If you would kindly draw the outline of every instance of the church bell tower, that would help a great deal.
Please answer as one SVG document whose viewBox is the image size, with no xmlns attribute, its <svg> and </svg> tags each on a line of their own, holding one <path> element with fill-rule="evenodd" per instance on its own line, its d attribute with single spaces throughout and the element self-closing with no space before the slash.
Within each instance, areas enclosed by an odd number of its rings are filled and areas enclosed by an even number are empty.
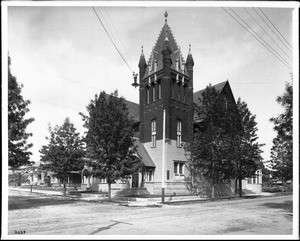
<svg viewBox="0 0 300 241">
<path fill-rule="evenodd" d="M 146 61 L 144 51 L 142 47 L 138 65 L 139 69 L 138 78 L 135 73 L 133 87 L 139 87 L 139 117 L 140 121 L 139 130 L 139 141 L 143 146 L 155 165 L 154 178 L 155 183 L 151 186 L 155 193 L 163 179 L 163 176 L 166 181 L 166 185 L 172 187 L 166 189 L 166 193 L 171 193 L 176 186 L 176 190 L 185 190 L 181 192 L 183 193 L 187 191 L 183 181 L 186 172 L 184 165 L 186 161 L 185 152 L 183 146 L 185 142 L 192 138 L 193 132 L 193 68 L 194 64 L 190 45 L 186 62 L 184 59 L 180 48 L 177 43 L 169 26 L 167 20 L 168 15 L 166 11 L 165 16 L 165 21 L 157 40 L 150 54 L 148 61 Z M 163 131 L 163 113 L 165 109 L 165 136 L 166 140 L 165 151 L 165 162 L 162 161 Z"/>
<path fill-rule="evenodd" d="M 193 69 L 194 63 L 190 46 L 186 63 L 184 60 L 179 46 L 178 46 L 167 21 L 168 15 L 166 11 L 165 16 L 165 22 L 154 46 L 147 63 L 145 57 L 144 52 L 142 47 L 140 59 L 138 64 L 139 70 L 139 83 L 135 85 L 139 87 L 139 104 L 140 108 L 139 112 L 140 118 L 140 142 L 145 143 L 151 141 L 151 132 L 153 132 L 153 126 L 151 127 L 151 120 L 156 121 L 155 131 L 156 133 L 156 140 L 162 140 L 162 126 L 163 110 L 166 110 L 166 140 L 177 140 L 177 129 L 181 128 L 181 141 L 185 142 L 188 138 L 192 136 L 193 112 Z M 181 127 L 177 125 L 180 122 Z"/>
</svg>

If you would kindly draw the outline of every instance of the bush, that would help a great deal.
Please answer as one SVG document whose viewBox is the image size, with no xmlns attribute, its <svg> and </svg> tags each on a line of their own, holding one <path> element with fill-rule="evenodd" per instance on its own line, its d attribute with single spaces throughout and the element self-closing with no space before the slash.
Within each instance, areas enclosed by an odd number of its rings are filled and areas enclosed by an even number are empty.
<svg viewBox="0 0 300 241">
<path fill-rule="evenodd" d="M 281 192 L 282 191 L 282 187 L 278 186 L 265 186 L 267 187 L 263 187 L 262 190 L 264 192 L 268 192 L 272 193 L 277 192 Z"/>
</svg>

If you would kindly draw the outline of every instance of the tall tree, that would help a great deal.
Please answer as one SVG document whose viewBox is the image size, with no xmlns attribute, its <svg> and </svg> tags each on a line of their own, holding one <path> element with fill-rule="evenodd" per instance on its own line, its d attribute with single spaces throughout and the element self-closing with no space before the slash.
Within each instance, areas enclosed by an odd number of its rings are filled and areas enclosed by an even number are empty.
<svg viewBox="0 0 300 241">
<path fill-rule="evenodd" d="M 254 175 L 257 169 L 262 167 L 263 164 L 261 155 L 262 151 L 260 148 L 264 145 L 257 142 L 258 137 L 256 131 L 257 133 L 257 123 L 255 120 L 256 116 L 252 114 L 248 108 L 247 104 L 239 98 L 237 102 L 237 106 L 239 114 L 241 121 L 242 127 L 238 135 L 235 135 L 233 141 L 232 146 L 236 151 L 231 153 L 236 153 L 235 163 L 234 176 L 239 182 L 239 196 L 242 197 L 242 179 Z"/>
<path fill-rule="evenodd" d="M 128 116 L 128 109 L 124 98 L 118 98 L 116 93 L 108 96 L 105 92 L 101 92 L 99 96 L 95 94 L 95 97 L 87 107 L 88 116 L 81 114 L 85 123 L 84 125 L 88 130 L 86 134 L 87 156 L 94 160 L 92 174 L 96 177 L 102 178 L 107 180 L 109 193 L 109 200 L 111 200 L 111 184 L 115 183 L 118 179 L 127 177 L 127 176 L 136 172 L 140 166 L 140 162 L 133 154 L 134 150 L 132 141 L 133 135 L 133 131 L 132 127 L 133 121 Z"/>
<path fill-rule="evenodd" d="M 206 89 L 202 95 L 203 99 L 199 100 L 201 104 L 195 108 L 195 114 L 200 122 L 201 124 L 201 130 L 194 133 L 193 140 L 186 145 L 186 150 L 189 154 L 188 163 L 188 167 L 191 173 L 195 173 L 197 175 L 201 175 L 211 183 L 212 197 L 214 199 L 214 187 L 216 183 L 228 180 L 233 175 L 234 165 L 231 158 L 232 156 L 230 146 L 232 141 L 232 137 L 240 128 L 239 124 L 240 124 L 237 111 L 235 104 L 228 100 L 226 96 L 217 92 L 210 84 Z"/>
<path fill-rule="evenodd" d="M 293 178 L 293 87 L 292 83 L 287 82 L 285 85 L 285 91 L 282 96 L 278 96 L 276 100 L 284 109 L 284 112 L 276 117 L 271 118 L 270 120 L 274 125 L 274 129 L 277 133 L 277 135 L 273 141 L 273 146 L 271 149 L 271 158 L 269 162 L 272 169 L 272 175 L 273 177 L 281 179 L 283 183 L 283 191 L 285 182 Z"/>
<path fill-rule="evenodd" d="M 27 143 L 29 137 L 32 136 L 32 133 L 27 133 L 26 130 L 27 126 L 34 121 L 34 118 L 25 118 L 25 116 L 29 111 L 28 105 L 30 104 L 30 100 L 24 100 L 21 92 L 22 92 L 23 85 L 18 83 L 16 77 L 11 74 L 11 68 L 10 70 L 11 60 L 9 55 L 8 60 L 8 165 L 14 170 L 19 167 L 25 165 L 29 165 L 34 163 L 30 161 L 30 156 L 32 153 L 28 150 L 34 145 L 31 143 Z M 20 185 L 20 183 L 17 184 Z"/>
<path fill-rule="evenodd" d="M 70 122 L 69 118 L 66 118 L 62 126 L 56 125 L 53 129 L 49 126 L 50 137 L 45 137 L 49 141 L 48 145 L 43 145 L 40 151 L 41 155 L 41 169 L 48 170 L 54 172 L 54 176 L 58 178 L 63 180 L 63 185 L 64 189 L 63 191 L 64 197 L 66 194 L 66 182 L 72 171 L 81 171 L 83 168 L 83 163 L 80 159 L 85 155 L 84 148 L 85 144 L 83 140 L 80 136 L 80 133 L 76 132 L 76 128 L 75 128 L 73 123 Z"/>
</svg>

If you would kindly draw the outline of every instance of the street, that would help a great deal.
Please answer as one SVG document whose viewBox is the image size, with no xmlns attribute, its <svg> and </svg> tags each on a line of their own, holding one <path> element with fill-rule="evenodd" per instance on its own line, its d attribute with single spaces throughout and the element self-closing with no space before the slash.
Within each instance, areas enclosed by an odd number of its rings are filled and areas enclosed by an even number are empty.
<svg viewBox="0 0 300 241">
<path fill-rule="evenodd" d="M 26 193 L 25 192 L 9 191 L 9 198 L 8 223 L 8 234 L 33 235 L 151 235 L 226 235 L 231 234 L 264 235 L 272 235 L 279 234 L 292 235 L 292 196 L 285 196 L 232 200 L 224 200 L 175 205 L 164 205 L 161 207 L 130 207 L 121 205 L 116 203 L 84 201 L 76 200 L 65 200 L 59 197 Z"/>
</svg>

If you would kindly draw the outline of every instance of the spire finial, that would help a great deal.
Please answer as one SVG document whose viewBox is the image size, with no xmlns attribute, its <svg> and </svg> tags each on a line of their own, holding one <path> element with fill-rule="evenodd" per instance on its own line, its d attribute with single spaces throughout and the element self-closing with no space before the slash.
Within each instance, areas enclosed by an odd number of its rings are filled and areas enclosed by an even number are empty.
<svg viewBox="0 0 300 241">
<path fill-rule="evenodd" d="M 164 14 L 165 18 L 165 22 L 167 23 L 167 20 L 168 14 L 166 10 Z"/>
<path fill-rule="evenodd" d="M 189 44 L 189 53 L 191 53 L 191 44 Z"/>
<path fill-rule="evenodd" d="M 143 54 L 143 46 L 141 46 L 141 51 Z"/>
</svg>

